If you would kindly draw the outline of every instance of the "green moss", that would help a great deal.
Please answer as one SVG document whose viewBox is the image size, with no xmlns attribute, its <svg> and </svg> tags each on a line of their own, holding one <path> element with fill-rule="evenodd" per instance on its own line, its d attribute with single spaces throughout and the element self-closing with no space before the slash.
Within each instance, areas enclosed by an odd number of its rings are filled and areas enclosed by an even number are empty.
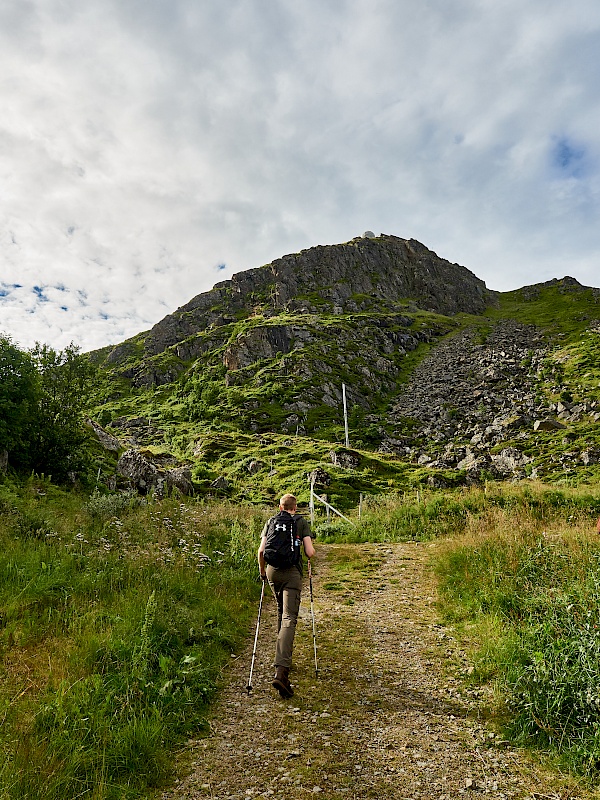
<svg viewBox="0 0 600 800">
<path fill-rule="evenodd" d="M 597 296 L 593 290 L 584 288 L 566 291 L 559 285 L 540 288 L 532 299 L 526 299 L 522 290 L 499 294 L 499 304 L 497 308 L 488 308 L 484 314 L 491 320 L 510 318 L 528 324 L 533 324 L 542 329 L 551 339 L 562 338 L 566 344 L 576 342 L 591 321 L 600 317 L 600 309 Z"/>
</svg>

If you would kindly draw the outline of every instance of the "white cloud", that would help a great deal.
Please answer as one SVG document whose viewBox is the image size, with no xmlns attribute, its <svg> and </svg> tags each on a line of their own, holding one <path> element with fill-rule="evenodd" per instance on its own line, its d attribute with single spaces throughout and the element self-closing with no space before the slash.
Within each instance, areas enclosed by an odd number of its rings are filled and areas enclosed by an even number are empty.
<svg viewBox="0 0 600 800">
<path fill-rule="evenodd" d="M 0 294 L 0 326 L 26 345 L 38 339 L 61 347 L 73 339 L 87 349 L 118 341 L 141 330 L 234 271 L 253 267 L 303 247 L 346 240 L 367 229 L 417 238 L 446 258 L 463 264 L 500 291 L 570 273 L 586 284 L 597 284 L 600 138 L 600 5 L 590 0 L 447 0 L 308 0 L 300 4 L 285 0 L 233 0 L 225 5 L 189 1 L 13 0 L 0 8 L 0 284 L 23 286 Z"/>
</svg>

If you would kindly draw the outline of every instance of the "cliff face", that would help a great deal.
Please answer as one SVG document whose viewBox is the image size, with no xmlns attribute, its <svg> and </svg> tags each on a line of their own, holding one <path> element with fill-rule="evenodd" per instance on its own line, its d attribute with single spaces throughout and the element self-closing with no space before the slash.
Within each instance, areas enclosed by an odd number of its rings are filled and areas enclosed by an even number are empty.
<svg viewBox="0 0 600 800">
<path fill-rule="evenodd" d="M 411 297 L 423 309 L 449 315 L 459 312 L 480 313 L 490 302 L 491 296 L 483 282 L 467 269 L 444 260 L 415 240 L 405 240 L 390 235 L 376 238 L 359 238 L 345 244 L 315 247 L 297 254 L 288 255 L 259 270 L 254 270 L 234 276 L 230 283 L 234 294 L 244 298 L 259 282 L 271 291 L 271 303 L 275 309 L 310 298 L 310 292 L 321 291 L 321 298 L 345 313 L 360 310 L 360 304 L 372 301 L 394 302 Z M 357 302 L 356 295 L 367 295 Z"/>
<path fill-rule="evenodd" d="M 479 314 L 494 301 L 494 295 L 486 289 L 485 283 L 467 269 L 439 257 L 417 241 L 384 235 L 376 238 L 358 238 L 344 244 L 316 247 L 283 257 L 265 266 L 240 273 L 199 295 L 155 325 L 145 337 L 144 356 L 157 355 L 202 331 L 218 328 L 255 312 L 268 317 L 285 310 L 306 313 L 355 313 L 392 305 L 409 297 L 422 310 L 451 315 L 461 312 Z M 109 356 L 109 363 L 119 364 L 129 355 L 125 344 L 115 348 Z"/>
</svg>

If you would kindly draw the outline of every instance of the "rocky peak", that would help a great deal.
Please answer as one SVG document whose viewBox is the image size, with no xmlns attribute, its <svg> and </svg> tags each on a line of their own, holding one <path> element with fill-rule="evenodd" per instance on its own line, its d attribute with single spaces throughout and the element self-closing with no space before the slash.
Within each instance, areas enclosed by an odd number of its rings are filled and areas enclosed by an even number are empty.
<svg viewBox="0 0 600 800">
<path fill-rule="evenodd" d="M 365 235 L 343 244 L 313 247 L 278 259 L 267 265 L 236 274 L 229 280 L 216 284 L 212 290 L 199 295 L 155 325 L 147 335 L 145 341 L 145 356 L 155 355 L 201 331 L 222 325 L 258 310 L 267 317 L 285 310 L 316 312 L 328 307 L 330 313 L 350 313 L 393 304 L 410 297 L 421 309 L 448 315 L 464 312 L 478 314 L 494 301 L 494 293 L 487 290 L 485 283 L 464 267 L 441 258 L 418 241 L 386 235 L 375 237 Z M 119 363 L 127 356 L 122 344 L 112 351 L 108 363 Z"/>
</svg>

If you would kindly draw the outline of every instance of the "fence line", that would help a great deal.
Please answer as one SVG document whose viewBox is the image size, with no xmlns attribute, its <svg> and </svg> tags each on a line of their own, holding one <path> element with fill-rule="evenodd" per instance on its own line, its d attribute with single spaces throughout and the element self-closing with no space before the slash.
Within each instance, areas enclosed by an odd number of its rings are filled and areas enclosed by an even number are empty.
<svg viewBox="0 0 600 800">
<path fill-rule="evenodd" d="M 311 524 L 314 524 L 314 500 L 316 499 L 327 507 L 326 508 L 346 521 L 355 527 L 355 523 L 335 508 L 326 500 L 314 492 L 314 481 L 311 479 L 310 511 L 311 513 Z"/>
</svg>

